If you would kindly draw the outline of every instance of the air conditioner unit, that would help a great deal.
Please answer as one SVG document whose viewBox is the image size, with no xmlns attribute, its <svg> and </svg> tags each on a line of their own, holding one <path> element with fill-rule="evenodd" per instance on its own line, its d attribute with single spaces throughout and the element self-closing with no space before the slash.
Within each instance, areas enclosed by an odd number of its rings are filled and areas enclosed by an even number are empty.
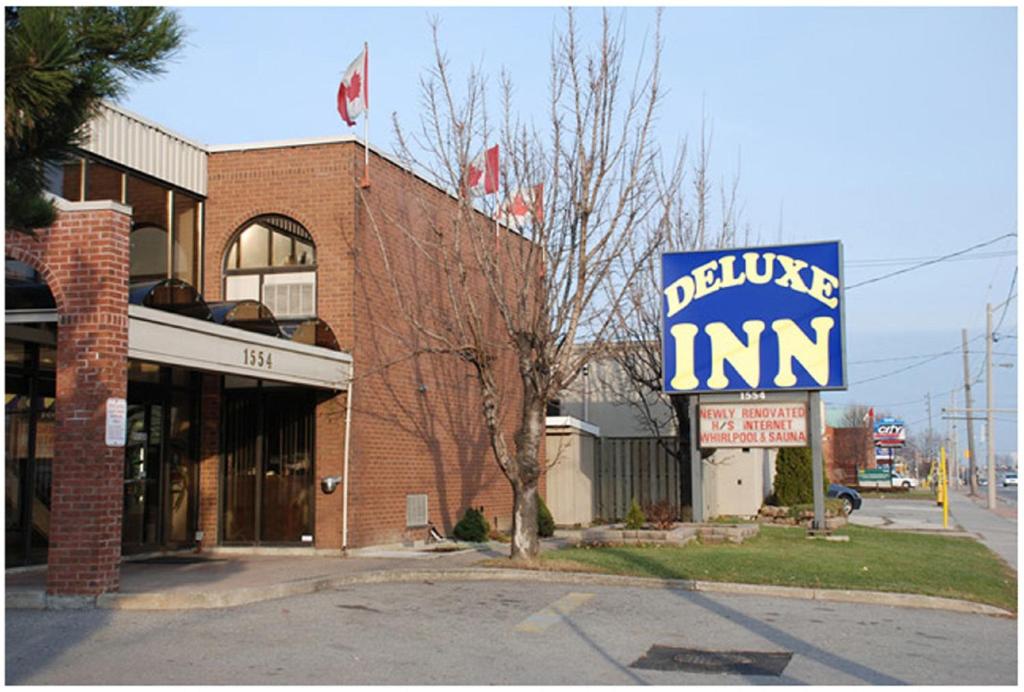
<svg viewBox="0 0 1024 692">
<path fill-rule="evenodd" d="M 315 284 L 315 273 L 311 272 L 275 274 L 264 275 L 263 301 L 278 319 L 309 317 L 316 315 Z"/>
</svg>

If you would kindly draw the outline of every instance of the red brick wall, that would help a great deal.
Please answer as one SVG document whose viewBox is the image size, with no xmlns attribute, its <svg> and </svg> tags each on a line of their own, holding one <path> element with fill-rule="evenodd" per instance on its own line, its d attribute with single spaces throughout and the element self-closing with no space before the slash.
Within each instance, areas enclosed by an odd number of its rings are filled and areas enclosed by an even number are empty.
<svg viewBox="0 0 1024 692">
<path fill-rule="evenodd" d="M 823 447 L 828 477 L 831 482 L 847 485 L 855 485 L 857 480 L 857 470 L 875 467 L 872 433 L 871 428 L 832 428 L 827 428 L 826 443 Z"/>
<path fill-rule="evenodd" d="M 200 409 L 201 418 L 199 466 L 199 507 L 198 530 L 204 531 L 203 546 L 216 546 L 218 539 L 219 503 L 220 437 L 221 407 L 221 376 L 213 374 L 203 374 Z"/>
<path fill-rule="evenodd" d="M 362 149 L 352 142 L 211 154 L 206 225 L 205 296 L 209 301 L 221 298 L 223 255 L 234 233 L 248 220 L 260 214 L 284 214 L 303 224 L 317 243 L 317 314 L 332 327 L 343 349 L 353 354 L 356 379 L 353 395 L 352 452 L 350 462 L 349 547 L 425 537 L 424 530 L 406 531 L 406 494 L 427 493 L 430 521 L 447 534 L 467 507 L 484 505 L 488 517 L 508 526 L 512 507 L 510 486 L 496 465 L 483 421 L 474 372 L 449 356 L 408 357 L 415 332 L 403 318 L 404 306 L 397 301 L 386 276 L 376 234 L 369 230 L 367 208 L 358 200 L 356 183 L 362 172 Z M 435 211 L 443 210 L 452 200 L 406 175 L 385 160 L 371 158 L 372 187 L 364 193 L 369 212 L 382 220 L 406 210 L 411 193 L 424 193 Z M 345 396 L 321 401 L 317 413 L 317 477 L 342 474 Z M 410 250 L 402 235 L 383 221 L 393 267 L 420 300 L 439 298 L 440 282 L 426 276 L 430 264 Z M 342 493 L 326 496 L 317 488 L 315 545 L 332 548 L 340 545 Z M 503 365 L 503 377 L 512 373 L 510 357 Z M 511 401 L 508 411 L 517 412 L 518 401 Z M 511 445 L 512 420 L 506 426 Z"/>
<path fill-rule="evenodd" d="M 105 415 L 107 398 L 126 398 L 128 330 L 127 299 L 130 216 L 119 211 L 64 211 L 51 228 L 38 230 L 36 239 L 7 231 L 6 255 L 34 266 L 43 275 L 55 297 L 59 314 L 56 385 L 57 404 L 47 584 L 49 593 L 64 595 L 93 595 L 118 589 L 123 505 L 124 449 L 105 445 Z"/>
<path fill-rule="evenodd" d="M 344 438 L 346 403 L 347 393 L 335 396 L 322 396 L 316 408 L 316 439 L 315 460 L 317 483 L 315 491 L 315 544 L 318 549 L 341 549 L 342 543 L 343 492 L 341 486 L 333 493 L 329 495 L 321 492 L 318 479 L 329 476 L 344 476 Z"/>
<path fill-rule="evenodd" d="M 210 301 L 223 299 L 223 263 L 226 250 L 235 233 L 251 218 L 264 214 L 281 214 L 299 221 L 309 232 L 316 243 L 318 316 L 332 328 L 343 350 L 350 351 L 352 343 L 352 260 L 350 250 L 353 218 L 352 209 L 353 192 L 345 148 L 337 145 L 313 146 L 215 153 L 209 158 L 204 268 L 205 274 L 204 297 Z M 343 462 L 345 394 L 323 397 L 317 407 L 315 475 L 317 479 L 330 475 L 342 475 Z M 315 492 L 315 545 L 319 548 L 341 548 L 342 494 L 340 490 L 329 496 L 321 492 L 317 481 Z"/>
<path fill-rule="evenodd" d="M 511 524 L 512 496 L 509 484 L 497 465 L 484 422 L 476 375 L 471 367 L 449 355 L 408 356 L 414 349 L 434 346 L 408 321 L 410 311 L 429 321 L 437 319 L 437 305 L 445 305 L 443 276 L 433 259 L 423 253 L 433 239 L 426 219 L 436 220 L 454 212 L 454 200 L 387 161 L 371 157 L 372 187 L 361 197 L 356 231 L 355 346 L 356 389 L 353 399 L 353 458 L 351 480 L 350 542 L 355 545 L 422 537 L 422 533 L 405 534 L 406 494 L 427 494 L 429 520 L 443 533 L 449 534 L 467 507 L 482 505 L 489 520 L 506 529 Z M 520 402 L 510 351 L 498 363 L 499 377 L 514 395 L 505 405 L 504 429 L 510 446 Z M 499 342 L 505 336 L 481 275 L 470 273 L 485 323 Z M 353 170 L 361 168 L 361 149 L 352 146 Z M 493 237 L 493 225 L 481 218 L 481 232 Z M 402 298 L 397 298 L 391 278 L 397 278 Z M 386 246 L 387 266 L 381 243 Z"/>
</svg>

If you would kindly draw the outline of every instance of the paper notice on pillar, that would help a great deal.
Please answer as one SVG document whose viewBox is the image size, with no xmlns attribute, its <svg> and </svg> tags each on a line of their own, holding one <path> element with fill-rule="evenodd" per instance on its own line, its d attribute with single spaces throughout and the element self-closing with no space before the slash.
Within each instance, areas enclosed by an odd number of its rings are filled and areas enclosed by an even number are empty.
<svg viewBox="0 0 1024 692">
<path fill-rule="evenodd" d="M 110 447 L 122 447 L 125 445 L 126 433 L 126 415 L 127 409 L 126 400 L 122 398 L 108 398 L 106 401 L 106 422 L 105 431 L 106 445 Z"/>
<path fill-rule="evenodd" d="M 699 409 L 700 431 L 700 447 L 705 448 L 738 447 L 801 447 L 809 445 L 806 405 L 801 403 L 765 403 L 761 404 L 700 404 Z"/>
</svg>

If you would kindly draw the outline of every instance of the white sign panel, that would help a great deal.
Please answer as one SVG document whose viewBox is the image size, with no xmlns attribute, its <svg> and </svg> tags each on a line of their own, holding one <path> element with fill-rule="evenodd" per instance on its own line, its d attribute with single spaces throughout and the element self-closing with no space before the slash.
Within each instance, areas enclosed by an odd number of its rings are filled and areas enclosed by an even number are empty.
<svg viewBox="0 0 1024 692">
<path fill-rule="evenodd" d="M 701 404 L 699 408 L 700 430 L 700 447 L 705 448 L 742 447 L 803 447 L 809 445 L 806 404 L 798 403 L 779 403 L 741 404 Z"/>
<path fill-rule="evenodd" d="M 108 447 L 122 447 L 125 445 L 126 433 L 126 417 L 127 409 L 126 400 L 122 398 L 108 398 L 106 401 L 106 411 L 105 442 Z"/>
</svg>

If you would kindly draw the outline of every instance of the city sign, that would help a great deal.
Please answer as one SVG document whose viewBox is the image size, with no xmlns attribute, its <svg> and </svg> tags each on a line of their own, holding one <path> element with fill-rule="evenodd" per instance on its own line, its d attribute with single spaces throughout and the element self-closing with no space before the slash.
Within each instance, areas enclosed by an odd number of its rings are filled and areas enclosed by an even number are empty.
<svg viewBox="0 0 1024 692">
<path fill-rule="evenodd" d="M 846 389 L 842 276 L 842 249 L 838 240 L 797 245 L 666 253 L 662 256 L 663 386 L 665 393 L 694 393 L 734 391 L 827 390 Z"/>
<path fill-rule="evenodd" d="M 903 421 L 893 418 L 883 418 L 875 421 L 873 435 L 874 443 L 876 447 L 900 447 L 904 446 L 906 439 L 905 425 Z"/>
</svg>

